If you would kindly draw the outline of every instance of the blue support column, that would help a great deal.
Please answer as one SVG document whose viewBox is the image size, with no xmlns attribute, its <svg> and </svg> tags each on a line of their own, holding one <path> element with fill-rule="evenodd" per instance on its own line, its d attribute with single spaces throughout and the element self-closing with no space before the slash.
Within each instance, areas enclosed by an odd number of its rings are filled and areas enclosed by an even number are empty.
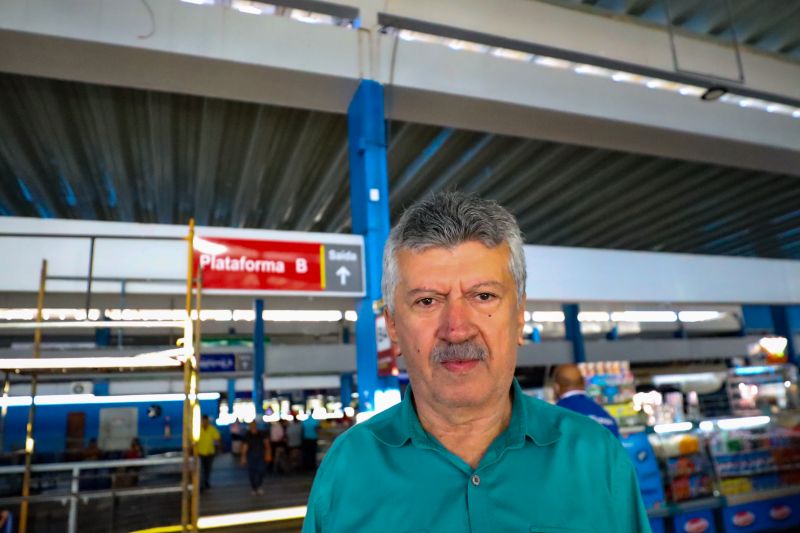
<svg viewBox="0 0 800 533">
<path fill-rule="evenodd" d="M 264 307 L 264 299 L 256 299 L 254 303 L 255 319 L 254 323 L 253 344 L 254 351 L 253 360 L 253 385 L 252 398 L 255 406 L 257 419 L 264 415 L 263 402 L 263 377 L 265 370 L 264 329 L 263 315 Z"/>
<path fill-rule="evenodd" d="M 383 248 L 390 229 L 387 158 L 384 110 L 384 89 L 379 83 L 369 80 L 362 80 L 350 104 L 348 111 L 348 128 L 352 227 L 353 233 L 363 235 L 365 240 L 365 297 L 356 305 L 358 318 L 356 326 L 357 374 L 359 397 L 359 410 L 364 411 L 374 411 L 376 391 L 400 388 L 395 377 L 380 378 L 377 373 L 377 352 L 375 322 L 378 302 L 382 299 L 380 286 Z"/>
<path fill-rule="evenodd" d="M 101 379 L 95 381 L 93 385 L 93 394 L 97 396 L 109 396 L 109 388 L 110 384 L 109 380 L 105 379 Z"/>
<path fill-rule="evenodd" d="M 229 413 L 233 413 L 233 406 L 235 402 L 236 396 L 236 378 L 232 378 L 227 380 L 227 391 L 228 407 Z"/>
<path fill-rule="evenodd" d="M 788 361 L 796 366 L 798 365 L 798 347 L 795 341 L 795 335 L 800 329 L 800 308 L 794 308 L 790 306 L 772 306 L 771 311 L 776 335 L 782 336 L 787 339 L 786 355 Z"/>
<path fill-rule="evenodd" d="M 344 373 L 340 375 L 340 392 L 341 400 L 343 408 L 349 406 L 352 399 L 353 379 L 353 375 L 350 373 Z"/>
<path fill-rule="evenodd" d="M 742 327 L 741 334 L 744 336 L 752 333 L 761 334 L 774 332 L 774 323 L 772 313 L 770 306 L 764 305 L 742 305 Z"/>
<path fill-rule="evenodd" d="M 562 306 L 565 319 L 566 338 L 572 343 L 573 351 L 573 361 L 576 363 L 581 363 L 586 361 L 586 356 L 584 342 L 578 317 L 579 313 L 579 304 L 565 304 Z"/>
</svg>

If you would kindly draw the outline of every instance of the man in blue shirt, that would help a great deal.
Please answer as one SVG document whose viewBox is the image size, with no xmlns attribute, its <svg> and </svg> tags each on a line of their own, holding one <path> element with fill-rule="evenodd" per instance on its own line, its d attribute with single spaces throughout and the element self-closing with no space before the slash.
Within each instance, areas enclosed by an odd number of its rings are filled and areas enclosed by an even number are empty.
<svg viewBox="0 0 800 533">
<path fill-rule="evenodd" d="M 577 365 L 559 365 L 554 372 L 553 379 L 553 387 L 558 400 L 556 405 L 584 415 L 604 426 L 616 437 L 620 436 L 617 422 L 610 414 L 587 395 L 585 389 L 585 381 Z"/>
<path fill-rule="evenodd" d="M 401 403 L 348 430 L 333 443 L 314 480 L 303 532 L 572 532 L 634 533 L 650 531 L 632 464 L 614 436 L 586 418 L 524 395 L 514 376 L 518 346 L 522 343 L 525 305 L 526 270 L 520 230 L 513 216 L 494 202 L 451 192 L 436 194 L 408 208 L 393 229 L 385 247 L 382 285 L 388 333 L 406 360 L 410 385 Z"/>
</svg>

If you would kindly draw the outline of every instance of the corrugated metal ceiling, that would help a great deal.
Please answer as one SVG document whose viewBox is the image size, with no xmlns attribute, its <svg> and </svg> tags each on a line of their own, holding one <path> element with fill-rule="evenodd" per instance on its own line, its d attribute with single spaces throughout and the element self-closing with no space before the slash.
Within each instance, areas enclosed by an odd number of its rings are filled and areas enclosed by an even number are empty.
<svg viewBox="0 0 800 533">
<path fill-rule="evenodd" d="M 339 232 L 349 230 L 349 202 L 346 117 L 340 115 L 213 99 L 0 74 L 0 215 L 131 221 L 183 224 L 193 215 L 201 225 Z M 794 177 L 555 143 L 406 123 L 389 123 L 389 169 L 392 214 L 395 218 L 402 208 L 433 189 L 457 188 L 497 199 L 516 214 L 529 243 L 539 244 L 789 258 L 800 259 L 800 180 Z"/>
<path fill-rule="evenodd" d="M 649 23 L 666 26 L 668 19 L 675 28 L 730 43 L 734 38 L 743 45 L 796 60 L 800 60 L 800 1 L 796 0 L 545 0 L 549 2 L 571 7 L 578 7 L 637 19 Z"/>
</svg>

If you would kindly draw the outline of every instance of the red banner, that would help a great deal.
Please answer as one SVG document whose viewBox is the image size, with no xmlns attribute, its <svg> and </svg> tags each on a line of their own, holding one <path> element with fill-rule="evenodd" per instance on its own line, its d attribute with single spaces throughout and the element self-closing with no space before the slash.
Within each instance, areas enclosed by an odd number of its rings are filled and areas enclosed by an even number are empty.
<svg viewBox="0 0 800 533">
<path fill-rule="evenodd" d="M 202 274 L 202 284 L 204 289 L 226 289 L 256 291 L 321 291 L 325 289 L 324 268 L 324 245 L 317 243 L 254 240 L 210 237 L 196 237 L 194 243 L 195 255 L 194 259 L 195 273 L 199 270 Z"/>
</svg>

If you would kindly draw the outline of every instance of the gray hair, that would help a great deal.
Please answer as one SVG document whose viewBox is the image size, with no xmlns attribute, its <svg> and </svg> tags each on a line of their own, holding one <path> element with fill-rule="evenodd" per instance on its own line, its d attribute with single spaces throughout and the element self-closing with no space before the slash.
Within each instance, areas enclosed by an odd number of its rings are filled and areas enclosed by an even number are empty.
<svg viewBox="0 0 800 533">
<path fill-rule="evenodd" d="M 521 231 L 514 216 L 496 202 L 458 192 L 439 192 L 417 202 L 407 209 L 393 228 L 385 245 L 383 259 L 382 290 L 384 301 L 390 313 L 394 313 L 394 294 L 399 278 L 396 254 L 401 248 L 417 252 L 436 247 L 451 248 L 470 241 L 477 241 L 492 249 L 506 242 L 510 249 L 509 269 L 516 284 L 518 301 L 522 301 L 526 284 L 526 268 Z"/>
</svg>

